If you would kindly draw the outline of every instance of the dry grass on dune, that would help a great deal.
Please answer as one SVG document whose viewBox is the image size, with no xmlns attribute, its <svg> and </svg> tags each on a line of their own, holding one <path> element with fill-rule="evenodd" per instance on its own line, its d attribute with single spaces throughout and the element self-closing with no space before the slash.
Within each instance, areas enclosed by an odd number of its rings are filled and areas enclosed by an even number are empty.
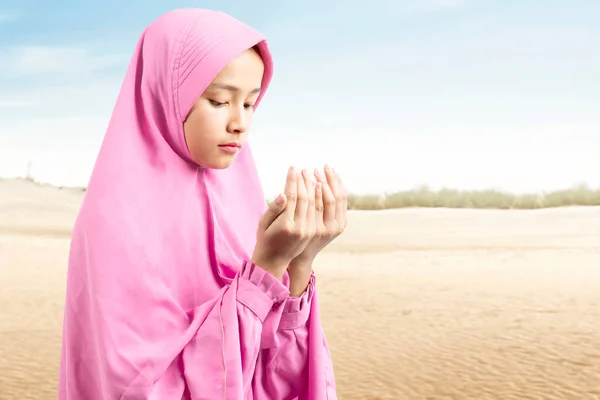
<svg viewBox="0 0 600 400">
<path fill-rule="evenodd" d="M 379 210 L 409 208 L 441 208 L 464 209 L 505 209 L 526 210 L 575 206 L 600 206 L 600 188 L 594 189 L 587 185 L 579 185 L 571 188 L 546 192 L 518 194 L 493 189 L 485 190 L 468 190 L 449 189 L 433 190 L 426 186 L 420 187 L 410 190 L 384 194 L 367 194 L 361 195 L 349 194 L 348 203 L 348 208 L 352 210 Z"/>
<path fill-rule="evenodd" d="M 418 207 L 423 208 L 500 209 L 521 209 L 525 210 L 575 206 L 600 206 L 600 187 L 594 188 L 586 184 L 580 184 L 566 189 L 543 192 L 518 194 L 495 189 L 473 190 L 444 189 L 434 190 L 425 185 L 409 190 L 380 194 L 349 194 L 348 205 L 349 210 L 378 210 L 408 208 Z M 58 189 L 73 192 L 85 192 L 85 188 L 68 188 L 58 187 Z M 35 182 L 32 178 L 22 180 L 24 181 Z M 271 202 L 270 198 L 267 203 Z"/>
<path fill-rule="evenodd" d="M 349 195 L 349 209 L 366 210 L 391 209 L 414 207 L 497 209 L 536 209 L 569 206 L 600 206 L 600 188 L 594 189 L 586 185 L 580 185 L 571 188 L 543 193 L 517 194 L 492 189 L 488 190 L 467 191 L 452 189 L 444 189 L 435 191 L 425 186 L 411 190 L 382 195 Z"/>
</svg>

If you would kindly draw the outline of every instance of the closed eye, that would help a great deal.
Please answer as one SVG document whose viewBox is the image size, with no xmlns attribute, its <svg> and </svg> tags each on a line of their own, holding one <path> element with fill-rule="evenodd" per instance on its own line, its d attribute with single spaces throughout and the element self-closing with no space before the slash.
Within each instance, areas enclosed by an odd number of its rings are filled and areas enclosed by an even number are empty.
<svg viewBox="0 0 600 400">
<path fill-rule="evenodd" d="M 212 106 L 216 107 L 220 107 L 228 104 L 229 103 L 224 103 L 213 100 L 209 100 L 209 102 Z M 246 103 L 244 105 L 245 110 L 246 109 L 253 109 L 255 105 Z"/>
<path fill-rule="evenodd" d="M 214 106 L 217 107 L 219 107 L 224 105 L 227 103 L 223 103 L 213 100 L 209 100 L 209 103 Z"/>
</svg>

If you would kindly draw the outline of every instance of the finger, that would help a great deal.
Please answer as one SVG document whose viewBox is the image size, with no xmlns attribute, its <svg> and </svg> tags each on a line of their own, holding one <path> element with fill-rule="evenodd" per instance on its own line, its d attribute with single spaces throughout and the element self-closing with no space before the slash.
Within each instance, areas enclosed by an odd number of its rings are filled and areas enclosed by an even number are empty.
<svg viewBox="0 0 600 400">
<path fill-rule="evenodd" d="M 314 175 L 316 179 L 316 181 L 321 183 L 323 185 L 327 183 L 327 181 L 324 174 L 320 171 L 317 169 L 314 170 Z"/>
<path fill-rule="evenodd" d="M 344 217 L 343 221 L 344 223 L 344 228 L 347 227 L 347 220 L 348 200 L 348 192 L 340 176 L 340 181 L 342 186 L 344 189 L 344 203 L 343 201 Z"/>
<path fill-rule="evenodd" d="M 340 176 L 338 172 L 332 169 L 334 175 L 337 183 L 337 187 L 336 212 L 336 219 L 340 227 L 346 227 L 347 203 L 347 193 Z"/>
<path fill-rule="evenodd" d="M 319 227 L 323 226 L 323 214 L 324 210 L 323 193 L 323 186 L 321 182 L 317 182 L 315 186 L 315 220 L 317 231 Z"/>
<path fill-rule="evenodd" d="M 346 197 L 345 193 L 338 176 L 334 170 L 329 165 L 325 165 L 325 173 L 329 186 L 330 186 L 336 201 L 336 213 L 335 218 L 339 226 L 344 226 L 344 218 L 345 209 Z"/>
<path fill-rule="evenodd" d="M 287 203 L 286 207 L 284 211 L 285 216 L 288 220 L 293 221 L 294 217 L 297 200 L 297 184 L 296 182 L 297 178 L 297 174 L 293 166 L 288 169 L 288 172 L 284 192 L 287 199 Z"/>
<path fill-rule="evenodd" d="M 302 175 L 306 186 L 307 194 L 307 212 L 306 216 L 307 220 L 307 228 L 310 234 L 314 234 L 315 230 L 315 185 L 308 172 L 308 170 L 303 170 Z"/>
<path fill-rule="evenodd" d="M 325 176 L 330 187 L 337 201 L 340 192 L 338 180 L 333 170 L 329 165 L 325 165 L 324 172 L 325 172 Z"/>
<path fill-rule="evenodd" d="M 336 200 L 336 214 L 335 218 L 339 226 L 345 226 L 345 216 L 347 205 L 347 196 L 344 188 L 342 184 L 341 179 L 334 169 L 327 165 L 325 167 L 325 173 L 328 182 L 331 188 Z"/>
<path fill-rule="evenodd" d="M 325 187 L 327 184 L 327 180 L 324 173 L 316 168 L 314 172 L 315 177 L 320 186 L 320 195 L 318 200 L 320 204 L 320 208 L 319 213 L 317 221 L 320 227 L 324 227 L 325 223 L 325 218 L 328 216 L 325 212 Z"/>
<path fill-rule="evenodd" d="M 286 206 L 287 199 L 284 194 L 280 194 L 269 206 L 268 208 L 261 218 L 259 225 L 262 232 L 266 231 L 269 227 L 277 218 L 282 213 Z"/>
<path fill-rule="evenodd" d="M 322 195 L 324 207 L 323 212 L 323 221 L 326 226 L 334 222 L 335 222 L 336 214 L 336 200 L 334 195 L 328 183 L 322 184 L 323 197 Z"/>
<path fill-rule="evenodd" d="M 297 200 L 295 212 L 295 219 L 296 223 L 298 223 L 300 227 L 306 227 L 306 216 L 308 205 L 308 197 L 306 185 L 303 178 L 302 173 L 297 173 L 296 183 L 297 187 Z"/>
</svg>

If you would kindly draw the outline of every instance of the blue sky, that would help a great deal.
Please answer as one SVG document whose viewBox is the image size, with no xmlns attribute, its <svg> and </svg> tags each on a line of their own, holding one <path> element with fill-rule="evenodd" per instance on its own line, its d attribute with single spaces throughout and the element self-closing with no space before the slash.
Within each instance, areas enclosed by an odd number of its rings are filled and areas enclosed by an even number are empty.
<svg viewBox="0 0 600 400">
<path fill-rule="evenodd" d="M 268 35 L 277 67 L 272 87 L 257 113 L 250 137 L 268 196 L 280 191 L 288 164 L 314 168 L 328 162 L 341 171 L 350 190 L 358 193 L 392 191 L 422 184 L 467 189 L 492 187 L 522 192 L 556 189 L 582 182 L 600 186 L 600 17 L 600 1 L 584 0 L 395 0 L 304 2 L 262 1 L 108 1 L 100 2 L 3 0 L 0 4 L 0 176 L 23 175 L 30 160 L 36 179 L 59 184 L 84 185 L 89 175 L 135 42 L 144 27 L 163 12 L 179 7 L 204 7 L 226 11 Z"/>
</svg>

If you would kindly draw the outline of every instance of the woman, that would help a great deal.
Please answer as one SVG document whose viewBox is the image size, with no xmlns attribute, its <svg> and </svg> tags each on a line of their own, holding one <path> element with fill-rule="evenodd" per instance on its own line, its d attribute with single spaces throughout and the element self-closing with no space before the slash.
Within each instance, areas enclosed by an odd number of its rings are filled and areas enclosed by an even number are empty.
<svg viewBox="0 0 600 400">
<path fill-rule="evenodd" d="M 327 168 L 314 185 L 310 176 L 289 170 L 283 196 L 267 208 L 250 150 L 245 143 L 253 113 L 271 81 L 272 63 L 267 43 L 259 33 L 225 14 L 201 9 L 184 9 L 163 14 L 144 31 L 133 54 L 74 229 L 69 260 L 59 387 L 59 400 L 142 399 L 336 399 L 331 359 L 320 321 L 312 261 L 319 251 L 346 227 L 345 191 L 337 173 Z"/>
</svg>

